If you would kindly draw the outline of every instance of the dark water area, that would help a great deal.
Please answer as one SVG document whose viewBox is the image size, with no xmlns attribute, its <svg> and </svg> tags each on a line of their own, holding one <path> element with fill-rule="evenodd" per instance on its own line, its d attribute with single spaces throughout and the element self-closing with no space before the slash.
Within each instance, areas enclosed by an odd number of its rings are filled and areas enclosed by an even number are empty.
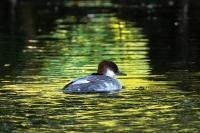
<svg viewBox="0 0 200 133">
<path fill-rule="evenodd" d="M 98 132 L 179 132 L 198 133 L 200 129 L 200 63 L 199 59 L 200 55 L 200 14 L 199 12 L 200 2 L 187 0 L 169 0 L 163 2 L 157 1 L 114 0 L 75 0 L 60 0 L 56 1 L 50 0 L 35 1 L 25 0 L 1 0 L 0 5 L 0 121 L 0 132 Z M 64 94 L 60 89 L 68 82 L 74 78 L 90 74 L 96 72 L 97 64 L 104 59 L 108 59 L 117 63 L 127 76 L 117 77 L 123 85 L 123 89 L 117 93 L 113 94 Z"/>
</svg>

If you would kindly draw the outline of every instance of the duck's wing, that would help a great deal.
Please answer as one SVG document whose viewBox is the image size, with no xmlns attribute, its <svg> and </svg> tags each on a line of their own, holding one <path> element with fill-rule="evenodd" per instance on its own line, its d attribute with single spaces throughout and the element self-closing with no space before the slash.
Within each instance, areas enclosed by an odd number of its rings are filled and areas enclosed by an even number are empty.
<svg viewBox="0 0 200 133">
<path fill-rule="evenodd" d="M 73 84 L 76 84 L 87 83 L 88 81 L 84 79 L 88 76 L 84 76 L 86 77 L 77 78 L 72 80 L 67 83 L 69 84 L 67 84 L 62 88 L 64 89 L 68 87 Z"/>
</svg>

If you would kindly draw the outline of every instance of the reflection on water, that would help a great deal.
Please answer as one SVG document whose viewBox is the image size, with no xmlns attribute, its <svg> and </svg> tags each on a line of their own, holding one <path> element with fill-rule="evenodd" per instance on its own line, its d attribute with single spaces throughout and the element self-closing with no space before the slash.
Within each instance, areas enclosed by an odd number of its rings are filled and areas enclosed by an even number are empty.
<svg viewBox="0 0 200 133">
<path fill-rule="evenodd" d="M 168 131 L 185 132 L 197 132 L 200 127 L 199 96 L 195 88 L 199 88 L 198 72 L 191 73 L 186 70 L 177 70 L 156 74 L 151 65 L 152 61 L 150 57 L 150 42 L 142 27 L 137 26 L 137 22 L 118 18 L 116 13 L 111 11 L 107 12 L 104 11 L 100 12 L 89 11 L 86 15 L 81 16 L 73 14 L 56 18 L 53 22 L 52 27 L 46 31 L 38 32 L 35 37 L 29 36 L 28 39 L 15 39 L 9 43 L 15 45 L 22 43 L 18 53 L 15 51 L 5 51 L 5 57 L 13 56 L 13 60 L 1 58 L 1 64 L 0 91 L 0 124 L 0 131 L 7 132 L 67 132 L 71 131 L 78 132 L 156 132 Z M 70 80 L 74 78 L 95 72 L 98 62 L 104 59 L 114 60 L 125 73 L 129 75 L 119 78 L 123 85 L 123 90 L 116 94 L 85 94 L 81 95 L 63 94 L 60 89 Z M 97 1 L 94 5 L 82 2 L 65 2 L 67 8 L 74 5 L 82 7 L 97 7 L 99 6 L 108 7 L 112 6 L 110 2 L 101 3 Z M 0 42 L 2 44 L 7 43 L 2 36 Z M 9 34 L 3 34 L 5 36 L 9 36 Z M 161 65 L 157 67 L 166 67 Z"/>
</svg>

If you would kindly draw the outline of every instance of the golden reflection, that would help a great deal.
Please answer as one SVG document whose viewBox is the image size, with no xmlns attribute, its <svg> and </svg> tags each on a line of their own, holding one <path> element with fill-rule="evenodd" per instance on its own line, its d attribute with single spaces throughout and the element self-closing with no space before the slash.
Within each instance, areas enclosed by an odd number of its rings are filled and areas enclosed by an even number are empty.
<svg viewBox="0 0 200 133">
<path fill-rule="evenodd" d="M 59 19 L 55 22 L 57 26 L 47 35 L 40 35 L 37 42 L 38 46 L 29 46 L 25 48 L 25 54 L 28 56 L 23 69 L 17 77 L 12 81 L 8 82 L 5 79 L 2 89 L 1 96 L 1 102 L 7 106 L 6 104 L 11 105 L 10 108 L 0 107 L 1 115 L 2 113 L 1 121 L 9 123 L 16 123 L 16 127 L 20 127 L 27 128 L 27 132 L 32 132 L 40 130 L 65 131 L 79 132 L 83 131 L 88 132 L 93 131 L 97 132 L 103 129 L 110 132 L 114 127 L 116 132 L 131 132 L 135 131 L 138 132 L 142 131 L 149 132 L 159 132 L 159 127 L 168 128 L 180 126 L 184 128 L 184 122 L 182 123 L 179 117 L 183 117 L 182 113 L 185 109 L 186 103 L 183 101 L 185 93 L 180 91 L 170 90 L 168 88 L 172 87 L 175 82 L 159 81 L 150 80 L 151 77 L 164 78 L 164 75 L 151 75 L 151 69 L 149 62 L 148 51 L 149 53 L 148 40 L 142 32 L 142 29 L 135 26 L 133 22 L 124 21 L 119 19 L 113 14 L 100 14 L 96 14 L 88 18 L 87 23 L 77 23 L 77 20 L 86 20 L 74 17 Z M 125 88 L 117 94 L 89 94 L 77 95 L 63 94 L 61 88 L 71 79 L 95 72 L 98 62 L 104 59 L 109 59 L 115 61 L 124 72 L 129 75 L 119 78 Z M 197 120 L 199 113 L 195 117 L 189 113 L 187 115 Z M 16 128 L 16 132 L 20 132 L 22 128 Z M 182 129 L 182 131 L 191 131 L 189 129 Z M 80 2 L 78 6 L 84 6 Z M 11 113 L 7 115 L 7 113 L 11 109 Z M 174 125 L 174 123 L 180 123 L 180 125 Z M 70 20 L 70 25 L 66 24 Z M 181 108 L 179 111 L 175 108 Z M 9 117 L 9 120 L 5 120 Z"/>
</svg>

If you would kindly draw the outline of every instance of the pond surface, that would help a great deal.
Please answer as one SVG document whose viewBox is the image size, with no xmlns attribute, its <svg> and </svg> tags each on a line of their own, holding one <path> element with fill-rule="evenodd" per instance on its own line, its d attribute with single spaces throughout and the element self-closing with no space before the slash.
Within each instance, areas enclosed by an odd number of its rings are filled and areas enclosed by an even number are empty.
<svg viewBox="0 0 200 133">
<path fill-rule="evenodd" d="M 194 33 L 189 36 L 187 28 L 185 23 L 179 25 L 187 30 L 177 36 L 174 34 L 180 30 L 175 19 L 168 20 L 168 17 L 154 16 L 134 18 L 124 17 L 126 11 L 114 9 L 117 5 L 107 1 L 97 2 L 85 1 L 66 1 L 60 6 L 55 3 L 24 2 L 18 3 L 18 8 L 14 9 L 10 7 L 10 17 L 0 23 L 0 115 L 0 131 L 3 132 L 70 132 L 194 132 L 199 132 L 200 126 L 200 93 L 199 89 L 200 85 L 199 58 L 198 35 Z M 90 74 L 96 72 L 97 64 L 104 59 L 108 59 L 117 63 L 120 69 L 127 73 L 127 76 L 116 77 L 123 83 L 123 88 L 120 92 L 113 94 L 63 94 L 61 88 L 69 81 L 74 78 Z M 171 31 L 175 31 L 173 35 Z M 170 23 L 174 24 L 172 27 Z"/>
</svg>

